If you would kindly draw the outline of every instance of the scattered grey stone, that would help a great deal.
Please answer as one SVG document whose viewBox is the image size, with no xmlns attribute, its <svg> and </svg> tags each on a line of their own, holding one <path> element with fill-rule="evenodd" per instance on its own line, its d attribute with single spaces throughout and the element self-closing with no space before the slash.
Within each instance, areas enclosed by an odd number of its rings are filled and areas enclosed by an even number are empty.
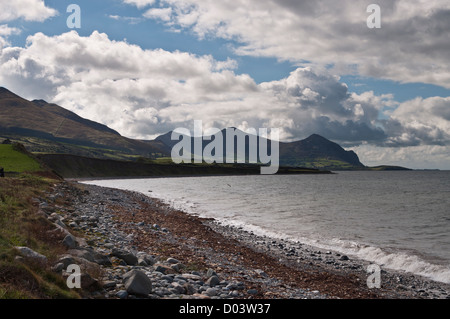
<svg viewBox="0 0 450 319">
<path fill-rule="evenodd" d="M 62 242 L 64 246 L 65 246 L 70 249 L 72 249 L 78 247 L 78 243 L 77 240 L 74 235 L 69 234 L 64 238 Z"/>
<path fill-rule="evenodd" d="M 167 274 L 171 272 L 171 271 L 173 272 L 172 268 L 166 266 L 161 264 L 155 264 L 154 267 L 155 267 L 155 271 L 160 272 L 164 274 Z"/>
<path fill-rule="evenodd" d="M 22 247 L 18 246 L 16 247 L 15 247 L 23 257 L 28 258 L 39 263 L 41 263 L 46 264 L 48 260 L 46 256 L 43 255 L 36 252 L 28 247 Z"/>
<path fill-rule="evenodd" d="M 176 282 L 171 283 L 173 291 L 177 294 L 184 294 L 186 293 L 186 289 L 183 286 Z"/>
<path fill-rule="evenodd" d="M 180 272 L 180 264 L 173 264 L 169 267 L 172 269 L 176 272 Z"/>
<path fill-rule="evenodd" d="M 202 293 L 206 295 L 208 295 L 206 296 L 212 297 L 216 296 L 218 292 L 216 288 L 208 288 L 207 290 Z"/>
<path fill-rule="evenodd" d="M 206 277 L 208 278 L 213 276 L 217 276 L 216 272 L 212 269 L 208 269 L 207 274 L 206 272 Z"/>
<path fill-rule="evenodd" d="M 153 265 L 157 262 L 156 259 L 149 255 L 145 255 L 144 258 L 145 262 L 149 265 Z"/>
<path fill-rule="evenodd" d="M 71 228 L 77 228 L 80 226 L 75 222 L 70 222 L 69 225 Z"/>
<path fill-rule="evenodd" d="M 140 257 L 138 259 L 138 264 L 139 266 L 143 266 L 144 267 L 149 266 L 145 260 L 146 259 L 144 259 Z"/>
<path fill-rule="evenodd" d="M 185 293 L 188 295 L 194 295 L 197 291 L 193 285 L 189 283 L 185 283 L 183 286 L 185 290 Z"/>
<path fill-rule="evenodd" d="M 133 214 L 140 201 L 153 205 L 156 203 L 146 197 L 135 198 L 123 192 L 94 186 L 85 186 L 90 190 L 79 198 L 75 198 L 74 209 L 68 209 L 47 204 L 42 206 L 42 213 L 60 223 L 54 231 L 60 231 L 66 236 L 70 234 L 64 225 L 65 220 L 69 226 L 86 232 L 90 239 L 87 244 L 76 238 L 80 248 L 76 249 L 72 247 L 69 252 L 73 255 L 62 256 L 52 268 L 63 273 L 65 268 L 71 264 L 81 265 L 83 270 L 100 256 L 105 258 L 105 264 L 114 260 L 114 267 L 102 267 L 102 288 L 98 284 L 98 289 L 104 289 L 97 297 L 132 299 L 141 297 L 158 299 L 163 298 L 175 299 L 182 298 L 208 299 L 225 298 L 240 298 L 248 294 L 251 296 L 262 292 L 255 289 L 246 289 L 244 282 L 239 282 L 225 272 L 223 280 L 219 281 L 219 277 L 213 269 L 203 272 L 182 273 L 184 267 L 175 257 L 162 261 L 144 252 L 134 254 L 137 237 L 121 231 L 119 225 L 107 208 L 112 197 L 126 210 Z M 362 265 L 357 264 L 358 260 L 347 262 L 349 258 L 341 255 L 327 251 L 321 252 L 314 248 L 284 240 L 274 240 L 268 237 L 256 237 L 253 233 L 232 227 L 218 226 L 217 230 L 225 229 L 227 234 L 273 253 L 275 258 L 283 262 L 296 261 L 302 266 L 308 267 L 308 263 L 314 267 L 318 265 L 345 272 L 365 270 Z M 239 270 L 241 281 L 252 281 L 270 289 L 276 287 L 275 291 L 285 298 L 308 298 L 319 299 L 328 297 L 316 291 L 297 289 L 288 285 L 281 285 L 277 279 L 271 278 L 261 269 L 246 269 L 245 273 Z M 445 290 L 431 289 L 434 285 L 423 285 L 422 281 L 405 277 L 402 281 L 396 279 L 398 275 L 389 277 L 383 268 L 383 284 L 396 286 L 402 284 L 397 290 L 405 294 L 409 293 L 416 298 L 448 298 L 449 294 Z M 127 292 L 127 287 L 130 271 L 141 271 L 150 282 L 151 288 L 141 294 Z M 123 225 L 127 227 L 139 227 L 154 234 L 162 228 L 157 224 L 152 225 L 142 221 Z M 137 258 L 137 263 L 130 263 L 112 254 L 113 250 L 132 255 Z M 173 240 L 170 234 L 157 233 L 164 239 Z M 219 254 L 222 259 L 222 252 L 215 252 L 210 261 L 218 264 L 214 254 Z M 227 256 L 232 260 L 238 261 L 238 256 Z M 92 278 L 92 287 L 99 282 Z M 191 244 L 189 238 L 185 238 L 187 245 Z M 214 222 L 207 223 L 214 229 Z M 165 208 L 161 207 L 158 212 L 164 212 Z M 69 188 L 63 193 L 72 193 Z M 38 198 L 39 204 L 44 200 Z"/>
<path fill-rule="evenodd" d="M 177 259 L 173 258 L 169 258 L 165 261 L 167 261 L 167 263 L 172 264 L 178 264 L 180 263 Z"/>
<path fill-rule="evenodd" d="M 133 265 L 133 266 L 138 264 L 138 259 L 135 255 L 130 252 L 125 251 L 120 249 L 114 248 L 112 252 L 111 251 L 111 255 L 121 259 L 127 263 L 129 265 Z"/>
<path fill-rule="evenodd" d="M 64 264 L 60 262 L 60 263 L 55 264 L 51 269 L 52 271 L 56 273 L 60 273 L 65 269 Z"/>
<path fill-rule="evenodd" d="M 116 295 L 118 298 L 122 299 L 126 299 L 128 296 L 128 292 L 125 290 L 121 290 L 117 292 Z"/>
<path fill-rule="evenodd" d="M 258 294 L 258 291 L 255 289 L 250 289 L 246 292 L 249 294 L 254 295 Z"/>
<path fill-rule="evenodd" d="M 168 275 L 165 275 L 161 277 L 161 279 L 166 280 L 170 283 L 171 283 L 175 280 L 174 279 L 172 276 Z"/>
<path fill-rule="evenodd" d="M 210 286 L 210 287 L 214 287 L 218 285 L 220 283 L 220 279 L 216 276 L 211 276 L 206 282 L 206 284 Z"/>
<path fill-rule="evenodd" d="M 152 282 L 144 272 L 139 270 L 134 269 L 124 275 L 123 278 L 124 284 L 126 289 L 129 294 L 141 296 L 146 296 L 152 292 Z"/>
<path fill-rule="evenodd" d="M 66 269 L 69 265 L 73 264 L 77 263 L 76 262 L 73 256 L 68 255 L 64 255 L 59 259 L 57 263 L 60 264 L 62 264 L 64 269 Z"/>
<path fill-rule="evenodd" d="M 182 274 L 182 277 L 189 280 L 197 281 L 201 280 L 201 276 L 200 275 L 192 274 Z"/>
<path fill-rule="evenodd" d="M 88 248 L 80 248 L 78 249 L 72 249 L 68 251 L 69 254 L 78 257 L 82 258 L 94 263 L 101 265 L 107 266 L 111 266 L 112 265 L 111 261 L 108 257 L 108 256 L 103 255 L 92 249 Z"/>
</svg>

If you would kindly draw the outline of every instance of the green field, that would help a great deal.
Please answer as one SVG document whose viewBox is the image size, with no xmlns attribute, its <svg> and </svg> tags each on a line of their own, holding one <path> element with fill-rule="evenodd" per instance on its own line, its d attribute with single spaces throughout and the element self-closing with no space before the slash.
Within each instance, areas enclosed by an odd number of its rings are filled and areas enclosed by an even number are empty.
<svg viewBox="0 0 450 319">
<path fill-rule="evenodd" d="M 18 173 L 27 172 L 33 172 L 41 170 L 40 164 L 36 160 L 25 154 L 21 152 L 14 149 L 13 145 L 0 145 L 0 167 L 4 168 L 5 172 L 14 172 Z"/>
</svg>

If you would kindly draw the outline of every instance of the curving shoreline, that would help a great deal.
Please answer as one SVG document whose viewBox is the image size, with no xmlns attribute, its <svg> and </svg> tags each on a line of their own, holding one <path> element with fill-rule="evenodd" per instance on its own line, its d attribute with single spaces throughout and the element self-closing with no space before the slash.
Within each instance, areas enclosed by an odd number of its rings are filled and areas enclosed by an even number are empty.
<svg viewBox="0 0 450 319">
<path fill-rule="evenodd" d="M 97 298 L 114 299 L 124 297 L 123 275 L 134 268 L 144 271 L 153 283 L 152 292 L 145 298 L 160 299 L 170 298 L 255 299 L 441 299 L 450 298 L 450 286 L 413 275 L 382 269 L 382 289 L 368 289 L 366 282 L 368 262 L 354 260 L 331 251 L 325 251 L 306 245 L 257 235 L 234 227 L 221 225 L 214 220 L 196 217 L 174 209 L 158 200 L 139 193 L 76 183 L 72 181 L 56 186 L 53 196 L 63 196 L 69 206 L 62 207 L 62 220 L 69 230 L 84 233 L 91 249 L 113 260 L 112 265 L 102 267 L 104 274 L 99 280 L 103 283 L 102 290 L 94 292 Z M 114 249 L 120 249 L 142 259 L 153 260 L 145 265 L 129 265 L 112 253 Z M 213 285 L 209 282 L 213 272 L 219 281 Z M 133 298 L 132 294 L 127 293 L 125 298 Z"/>
</svg>

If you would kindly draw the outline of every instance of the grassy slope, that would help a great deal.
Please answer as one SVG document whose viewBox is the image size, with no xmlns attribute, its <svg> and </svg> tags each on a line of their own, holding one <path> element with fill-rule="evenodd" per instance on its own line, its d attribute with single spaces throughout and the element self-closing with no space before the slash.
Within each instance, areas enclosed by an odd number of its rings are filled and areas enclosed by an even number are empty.
<svg viewBox="0 0 450 319">
<path fill-rule="evenodd" d="M 20 261 L 16 260 L 17 253 L 13 246 L 26 246 L 38 252 L 47 256 L 50 262 L 55 262 L 58 255 L 65 251 L 61 244 L 61 234 L 48 231 L 55 228 L 39 211 L 32 199 L 45 196 L 45 192 L 57 181 L 33 175 L 26 174 L 16 178 L 0 178 L 0 299 L 41 299 L 64 298 L 80 298 L 77 292 L 68 289 L 64 280 L 50 269 L 49 265 L 39 265 L 28 260 Z"/>
<path fill-rule="evenodd" d="M 5 172 L 12 172 L 21 173 L 26 171 L 33 172 L 37 171 L 41 169 L 40 164 L 36 160 L 22 152 L 18 151 L 13 145 L 0 145 L 0 167 L 3 167 L 5 170 Z"/>
<path fill-rule="evenodd" d="M 58 182 L 57 177 L 43 169 L 39 163 L 19 145 L 0 145 L 0 166 L 4 167 L 7 176 L 13 172 L 21 174 L 14 177 L 0 178 L 0 299 L 29 299 L 68 298 L 80 298 L 78 293 L 68 289 L 64 280 L 52 271 L 48 265 L 41 265 L 25 260 L 21 262 L 16 260 L 17 252 L 13 247 L 17 246 L 26 246 L 48 257 L 50 262 L 54 262 L 58 255 L 66 250 L 61 243 L 61 234 L 49 232 L 55 228 L 41 212 L 32 198 L 44 198 L 54 183 Z"/>
</svg>

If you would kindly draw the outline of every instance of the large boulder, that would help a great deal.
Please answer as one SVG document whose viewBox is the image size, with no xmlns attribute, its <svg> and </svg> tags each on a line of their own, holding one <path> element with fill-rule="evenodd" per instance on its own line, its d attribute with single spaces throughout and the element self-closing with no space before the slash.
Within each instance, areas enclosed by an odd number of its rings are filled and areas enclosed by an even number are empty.
<svg viewBox="0 0 450 319">
<path fill-rule="evenodd" d="M 112 250 L 111 255 L 112 256 L 119 258 L 126 262 L 129 265 L 135 266 L 137 265 L 139 260 L 138 259 L 135 255 L 130 252 L 129 252 L 119 249 L 116 248 Z"/>
<path fill-rule="evenodd" d="M 77 249 L 72 249 L 67 252 L 71 255 L 82 258 L 94 263 L 101 265 L 107 266 L 111 266 L 112 264 L 108 256 L 104 255 L 101 254 L 90 248 L 81 248 Z"/>
<path fill-rule="evenodd" d="M 149 295 L 152 291 L 152 282 L 144 272 L 139 270 L 134 269 L 127 273 L 123 277 L 123 281 L 127 292 L 132 295 L 145 296 Z"/>
</svg>

